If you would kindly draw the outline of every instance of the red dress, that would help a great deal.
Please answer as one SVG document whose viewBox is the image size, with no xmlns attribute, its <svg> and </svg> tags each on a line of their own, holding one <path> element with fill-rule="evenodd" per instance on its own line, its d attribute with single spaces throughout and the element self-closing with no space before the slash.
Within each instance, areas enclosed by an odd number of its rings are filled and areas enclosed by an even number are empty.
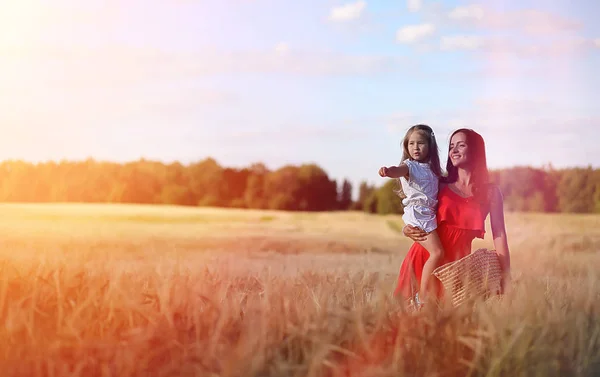
<svg viewBox="0 0 600 377">
<path fill-rule="evenodd" d="M 483 238 L 485 233 L 485 219 L 489 210 L 471 197 L 464 198 L 453 191 L 446 185 L 440 191 L 438 195 L 437 221 L 438 225 L 437 231 L 444 249 L 444 258 L 442 264 L 453 262 L 471 253 L 471 245 L 474 238 Z M 412 298 L 419 289 L 423 267 L 429 256 L 429 252 L 416 241 L 410 249 L 401 266 L 395 295 L 408 299 Z M 443 295 L 439 280 L 435 279 L 439 298 Z"/>
</svg>

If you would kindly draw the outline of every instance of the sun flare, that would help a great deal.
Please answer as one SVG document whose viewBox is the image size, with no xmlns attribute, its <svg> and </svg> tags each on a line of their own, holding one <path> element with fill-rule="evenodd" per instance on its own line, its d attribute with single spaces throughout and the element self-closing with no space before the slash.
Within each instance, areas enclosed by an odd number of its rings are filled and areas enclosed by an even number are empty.
<svg viewBox="0 0 600 377">
<path fill-rule="evenodd" d="M 35 1 L 27 0 L 7 0 L 0 3 L 0 50 L 13 47 L 30 47 L 39 35 L 41 30 L 40 25 L 43 14 L 39 5 Z M 2 51 L 3 56 L 6 51 Z"/>
</svg>

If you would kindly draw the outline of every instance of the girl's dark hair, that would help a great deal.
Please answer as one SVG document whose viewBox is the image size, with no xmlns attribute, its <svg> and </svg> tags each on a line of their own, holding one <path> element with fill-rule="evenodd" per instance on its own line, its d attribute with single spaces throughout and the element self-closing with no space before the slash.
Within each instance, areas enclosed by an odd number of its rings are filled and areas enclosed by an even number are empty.
<svg viewBox="0 0 600 377">
<path fill-rule="evenodd" d="M 411 159 L 408 149 L 408 145 L 409 139 L 413 132 L 421 132 L 426 136 L 428 143 L 428 155 L 427 160 L 433 173 L 439 178 L 442 178 L 442 174 L 439 153 L 439 149 L 432 128 L 424 124 L 418 124 L 409 128 L 406 133 L 402 143 L 403 148 L 402 160 Z M 398 179 L 398 185 L 396 192 L 401 198 L 405 198 L 406 196 L 403 191 L 400 183 Z"/>
<path fill-rule="evenodd" d="M 487 189 L 489 185 L 489 172 L 488 172 L 484 138 L 478 133 L 472 129 L 462 128 L 454 131 L 450 137 L 450 142 L 455 134 L 462 132 L 466 135 L 466 141 L 468 148 L 469 164 L 471 168 L 472 180 L 472 190 L 475 198 L 484 203 L 488 203 Z M 449 157 L 446 164 L 447 176 L 441 180 L 446 183 L 453 183 L 457 181 L 458 177 L 458 169 L 452 163 Z M 448 153 L 451 151 L 449 146 Z"/>
</svg>

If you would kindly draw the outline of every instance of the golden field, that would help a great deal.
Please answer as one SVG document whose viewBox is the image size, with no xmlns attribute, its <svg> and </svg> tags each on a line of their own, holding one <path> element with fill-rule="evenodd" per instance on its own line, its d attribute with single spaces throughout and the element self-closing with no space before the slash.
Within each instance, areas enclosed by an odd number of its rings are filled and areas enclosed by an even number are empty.
<svg viewBox="0 0 600 377">
<path fill-rule="evenodd" d="M 506 214 L 512 258 L 513 290 L 501 299 L 455 310 L 409 312 L 391 296 L 402 259 L 412 242 L 398 233 L 403 223 L 399 216 L 376 216 L 357 212 L 307 213 L 158 206 L 0 204 L 1 277 L 0 286 L 0 376 L 596 376 L 600 375 L 600 216 L 553 214 Z M 485 240 L 476 240 L 474 247 L 493 247 L 489 231 Z"/>
</svg>

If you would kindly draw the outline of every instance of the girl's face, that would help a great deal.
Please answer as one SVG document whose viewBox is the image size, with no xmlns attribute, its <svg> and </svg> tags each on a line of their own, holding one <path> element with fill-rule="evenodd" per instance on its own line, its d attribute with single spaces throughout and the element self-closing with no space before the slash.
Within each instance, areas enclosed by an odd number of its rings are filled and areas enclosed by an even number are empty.
<svg viewBox="0 0 600 377">
<path fill-rule="evenodd" d="M 449 158 L 453 166 L 457 167 L 464 166 L 469 163 L 469 147 L 467 143 L 467 136 L 464 132 L 459 132 L 452 136 L 450 141 L 449 152 L 448 158 Z"/>
<path fill-rule="evenodd" d="M 421 162 L 423 162 L 427 160 L 429 153 L 429 145 L 428 140 L 425 134 L 417 130 L 411 133 L 408 140 L 407 147 L 410 157 L 414 160 Z"/>
</svg>

